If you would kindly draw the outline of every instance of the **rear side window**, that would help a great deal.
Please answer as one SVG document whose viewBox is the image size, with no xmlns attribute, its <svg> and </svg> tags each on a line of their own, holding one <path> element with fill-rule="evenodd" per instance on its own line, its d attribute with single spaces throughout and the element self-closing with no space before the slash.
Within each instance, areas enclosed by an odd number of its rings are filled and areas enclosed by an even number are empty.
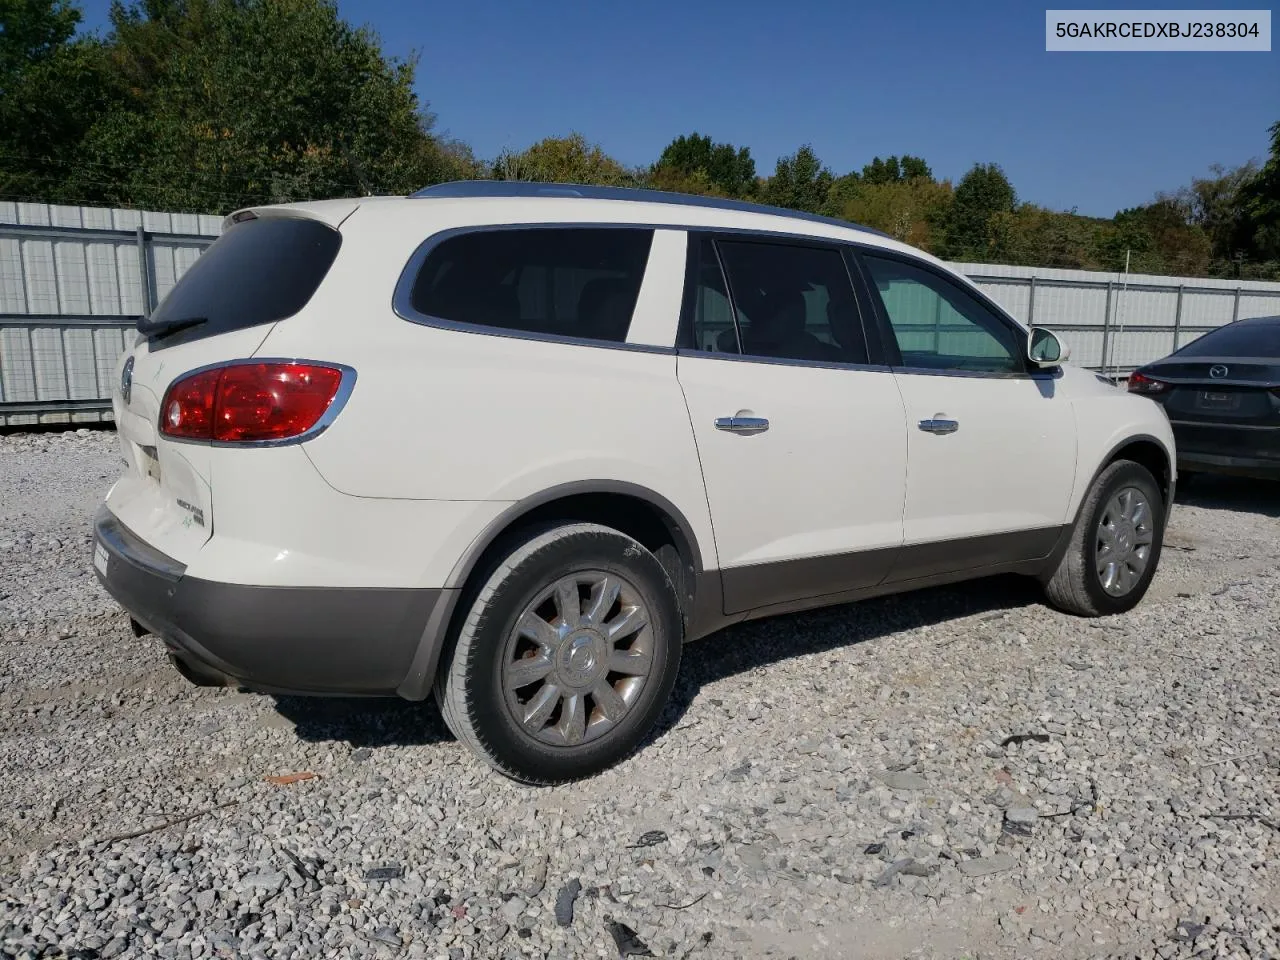
<svg viewBox="0 0 1280 960">
<path fill-rule="evenodd" d="M 440 319 L 533 334 L 584 338 L 610 342 L 625 342 L 646 266 L 652 239 L 652 230 L 593 228 L 526 228 L 476 231 L 447 238 L 429 252 L 415 280 L 410 301 L 415 312 Z"/>
<path fill-rule="evenodd" d="M 265 217 L 234 224 L 197 259 L 139 329 L 146 333 L 156 330 L 159 345 L 168 346 L 281 320 L 297 313 L 308 303 L 334 262 L 341 244 L 341 235 L 330 226 L 312 219 Z"/>
<path fill-rule="evenodd" d="M 1177 352 L 1181 356 L 1260 358 L 1280 358 L 1280 320 L 1244 321 L 1204 334 Z"/>
</svg>

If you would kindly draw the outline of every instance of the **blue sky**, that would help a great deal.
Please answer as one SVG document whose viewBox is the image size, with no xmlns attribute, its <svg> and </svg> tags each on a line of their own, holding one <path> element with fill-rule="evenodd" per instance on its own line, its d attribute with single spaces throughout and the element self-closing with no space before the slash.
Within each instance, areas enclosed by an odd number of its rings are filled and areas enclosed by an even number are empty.
<svg viewBox="0 0 1280 960">
<path fill-rule="evenodd" d="M 1044 50 L 1045 5 L 998 0 L 983 3 L 718 0 L 652 0 L 645 4 L 562 2 L 415 3 L 402 0 L 338 0 L 345 18 L 377 29 L 389 54 L 418 56 L 418 92 L 438 117 L 437 129 L 469 142 L 482 158 L 527 146 L 541 137 L 579 131 L 625 164 L 648 164 L 675 135 L 695 131 L 750 148 L 760 173 L 771 172 L 776 159 L 807 142 L 836 174 L 859 168 L 877 155 L 910 153 L 926 158 L 937 176 L 956 180 L 975 162 L 999 162 L 1024 201 L 1101 216 L 1150 200 L 1157 190 L 1178 188 L 1216 163 L 1232 166 L 1267 154 L 1269 124 L 1280 120 L 1280 52 L 1224 53 L 1049 53 Z M 82 0 L 89 28 L 104 23 L 109 0 Z"/>
</svg>

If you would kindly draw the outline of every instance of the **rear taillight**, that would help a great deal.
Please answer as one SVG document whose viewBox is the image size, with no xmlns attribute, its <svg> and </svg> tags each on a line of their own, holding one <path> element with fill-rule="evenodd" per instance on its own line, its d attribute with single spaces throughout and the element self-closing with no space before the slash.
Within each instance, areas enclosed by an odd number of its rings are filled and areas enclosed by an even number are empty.
<svg viewBox="0 0 1280 960">
<path fill-rule="evenodd" d="M 1133 372 L 1128 379 L 1128 391 L 1146 395 L 1158 394 L 1164 392 L 1169 386 L 1166 382 L 1155 379 L 1138 372 Z"/>
<path fill-rule="evenodd" d="M 338 396 L 345 378 L 355 377 L 352 370 L 329 365 L 297 362 L 266 361 L 230 364 L 201 371 L 176 380 L 166 391 L 161 410 L 160 434 L 177 439 L 239 443 L 280 441 L 298 438 L 317 426 Z"/>
</svg>

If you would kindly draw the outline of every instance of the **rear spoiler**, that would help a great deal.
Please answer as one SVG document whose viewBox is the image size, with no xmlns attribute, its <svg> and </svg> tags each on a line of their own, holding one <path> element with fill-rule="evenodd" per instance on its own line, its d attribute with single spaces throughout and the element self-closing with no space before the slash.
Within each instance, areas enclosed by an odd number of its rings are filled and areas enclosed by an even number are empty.
<svg viewBox="0 0 1280 960">
<path fill-rule="evenodd" d="M 234 211 L 224 218 L 221 227 L 222 231 L 226 231 L 235 224 L 267 217 L 300 217 L 317 220 L 337 229 L 351 214 L 355 212 L 366 198 L 338 199 L 246 207 Z"/>
</svg>

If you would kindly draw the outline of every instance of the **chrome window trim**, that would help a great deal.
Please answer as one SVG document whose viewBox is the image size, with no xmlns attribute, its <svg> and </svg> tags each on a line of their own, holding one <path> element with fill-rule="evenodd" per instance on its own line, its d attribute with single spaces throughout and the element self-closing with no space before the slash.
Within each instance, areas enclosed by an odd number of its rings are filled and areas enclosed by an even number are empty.
<svg viewBox="0 0 1280 960">
<path fill-rule="evenodd" d="M 825 361 L 817 361 L 738 354 L 715 351 L 704 351 L 691 348 L 680 348 L 675 351 L 678 357 L 686 357 L 690 359 L 701 359 L 753 363 L 780 366 L 794 366 L 824 369 L 870 372 L 896 372 L 887 364 L 862 364 Z"/>
<path fill-rule="evenodd" d="M 270 357 L 254 357 L 211 363 L 185 371 L 174 377 L 162 391 L 158 422 L 156 426 L 157 434 L 167 442 L 236 449 L 281 447 L 299 444 L 315 438 L 324 433 L 335 420 L 352 394 L 357 380 L 357 371 L 348 365 L 336 362 L 302 358 Z M 322 416 L 311 428 L 294 437 L 268 440 L 248 441 L 219 441 L 170 436 L 163 432 L 164 411 L 164 400 L 172 386 L 182 379 L 214 369 L 265 363 L 308 364 L 339 369 L 341 376 L 338 390 Z"/>
</svg>

